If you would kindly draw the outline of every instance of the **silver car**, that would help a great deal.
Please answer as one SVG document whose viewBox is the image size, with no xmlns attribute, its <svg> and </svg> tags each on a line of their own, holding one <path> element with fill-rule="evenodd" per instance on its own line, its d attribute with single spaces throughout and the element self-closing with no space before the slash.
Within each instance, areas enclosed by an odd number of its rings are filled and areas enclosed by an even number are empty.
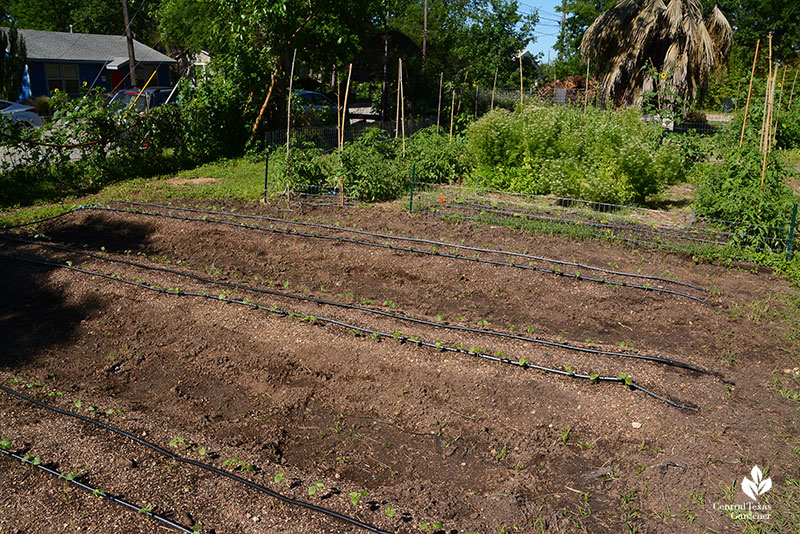
<svg viewBox="0 0 800 534">
<path fill-rule="evenodd" d="M 24 126 L 40 127 L 44 124 L 42 119 L 33 107 L 9 101 L 0 100 L 0 114 L 8 118 L 15 123 Z"/>
</svg>

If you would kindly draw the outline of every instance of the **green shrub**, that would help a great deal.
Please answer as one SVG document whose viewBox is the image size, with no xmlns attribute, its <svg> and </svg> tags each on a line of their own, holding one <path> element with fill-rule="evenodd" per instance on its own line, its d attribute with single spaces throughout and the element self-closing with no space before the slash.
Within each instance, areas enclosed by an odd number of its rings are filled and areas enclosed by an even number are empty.
<svg viewBox="0 0 800 534">
<path fill-rule="evenodd" d="M 768 154 L 763 187 L 761 183 L 763 155 L 754 144 L 745 143 L 741 150 L 736 146 L 721 151 L 722 161 L 698 164 L 695 169 L 698 188 L 695 203 L 696 213 L 701 216 L 733 222 L 736 230 L 735 241 L 740 244 L 780 249 L 786 236 L 786 230 L 793 198 L 791 191 L 783 181 L 786 171 L 779 155 L 775 151 Z"/>
<path fill-rule="evenodd" d="M 647 198 L 684 179 L 688 165 L 678 143 L 666 137 L 660 128 L 643 123 L 636 111 L 609 112 L 592 109 L 586 110 L 564 106 L 529 105 L 511 114 L 503 110 L 495 110 L 472 124 L 468 130 L 468 149 L 475 166 L 473 178 L 479 186 L 532 194 L 547 194 L 620 204 L 645 202 Z"/>
<path fill-rule="evenodd" d="M 430 183 L 449 183 L 460 177 L 468 171 L 469 165 L 467 158 L 465 137 L 456 135 L 451 143 L 448 136 L 437 134 L 435 125 L 417 132 L 406 141 L 406 159 L 416 165 L 416 181 Z"/>
<path fill-rule="evenodd" d="M 389 200 L 396 198 L 409 189 L 411 178 L 411 165 L 400 157 L 401 150 L 400 143 L 392 140 L 386 132 L 378 129 L 368 129 L 355 142 L 346 144 L 341 154 L 345 193 L 354 197 L 369 202 Z"/>
</svg>

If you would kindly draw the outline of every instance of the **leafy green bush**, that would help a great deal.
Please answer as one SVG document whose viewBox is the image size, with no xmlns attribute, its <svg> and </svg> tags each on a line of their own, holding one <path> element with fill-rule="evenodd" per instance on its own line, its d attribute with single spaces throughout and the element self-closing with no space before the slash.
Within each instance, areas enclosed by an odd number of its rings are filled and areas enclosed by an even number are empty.
<svg viewBox="0 0 800 534">
<path fill-rule="evenodd" d="M 432 126 L 417 132 L 407 140 L 406 158 L 416 165 L 416 181 L 431 183 L 448 183 L 461 176 L 468 171 L 469 165 L 467 158 L 465 137 L 461 136 L 455 136 L 451 144 L 448 137 L 436 133 L 436 127 Z"/>
<path fill-rule="evenodd" d="M 480 186 L 526 193 L 546 194 L 615 203 L 643 203 L 648 197 L 685 178 L 687 167 L 679 144 L 666 136 L 660 128 L 643 123 L 636 111 L 608 112 L 590 108 L 586 113 L 581 109 L 564 106 L 529 105 L 511 114 L 503 110 L 495 110 L 472 124 L 468 130 L 468 150 L 475 163 L 474 179 Z"/>
<path fill-rule="evenodd" d="M 739 244 L 778 249 L 783 246 L 793 198 L 792 192 L 782 179 L 786 171 L 779 155 L 775 151 L 768 154 L 763 187 L 761 181 L 763 155 L 753 143 L 747 143 L 739 150 L 738 142 L 732 147 L 721 151 L 722 161 L 699 163 L 694 170 L 698 187 L 695 203 L 696 213 L 701 216 L 733 222 L 737 233 L 735 239 Z"/>
<path fill-rule="evenodd" d="M 355 142 L 346 144 L 340 155 L 343 169 L 344 188 L 347 194 L 364 201 L 381 201 L 397 198 L 410 187 L 411 175 L 411 167 L 401 157 L 400 143 L 392 140 L 386 132 L 378 129 L 368 129 Z"/>
</svg>

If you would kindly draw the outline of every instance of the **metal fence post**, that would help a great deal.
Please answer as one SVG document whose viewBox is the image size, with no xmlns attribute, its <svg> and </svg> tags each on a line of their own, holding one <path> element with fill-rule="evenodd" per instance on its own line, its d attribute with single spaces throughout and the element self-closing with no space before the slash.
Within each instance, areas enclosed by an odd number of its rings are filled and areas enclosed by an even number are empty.
<svg viewBox="0 0 800 534">
<path fill-rule="evenodd" d="M 409 213 L 413 213 L 413 200 L 414 196 L 415 174 L 415 164 L 416 163 L 412 164 L 412 176 L 410 193 L 409 208 Z"/>
<path fill-rule="evenodd" d="M 792 253 L 794 233 L 796 224 L 796 220 L 798 205 L 796 202 L 793 207 L 792 212 L 789 233 L 787 238 L 787 242 L 786 249 L 787 253 L 786 260 L 792 260 L 793 251 Z"/>
</svg>

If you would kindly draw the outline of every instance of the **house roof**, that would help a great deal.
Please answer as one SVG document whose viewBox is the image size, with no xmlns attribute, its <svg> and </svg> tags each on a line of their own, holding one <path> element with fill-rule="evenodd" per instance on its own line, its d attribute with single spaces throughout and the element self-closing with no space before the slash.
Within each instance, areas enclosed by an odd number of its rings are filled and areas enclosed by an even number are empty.
<svg viewBox="0 0 800 534">
<path fill-rule="evenodd" d="M 127 62 L 128 56 L 126 36 L 43 31 L 20 29 L 18 31 L 25 41 L 28 61 L 105 63 L 110 62 L 118 66 Z M 134 47 L 135 58 L 137 63 L 177 63 L 173 59 L 135 40 Z"/>
</svg>

